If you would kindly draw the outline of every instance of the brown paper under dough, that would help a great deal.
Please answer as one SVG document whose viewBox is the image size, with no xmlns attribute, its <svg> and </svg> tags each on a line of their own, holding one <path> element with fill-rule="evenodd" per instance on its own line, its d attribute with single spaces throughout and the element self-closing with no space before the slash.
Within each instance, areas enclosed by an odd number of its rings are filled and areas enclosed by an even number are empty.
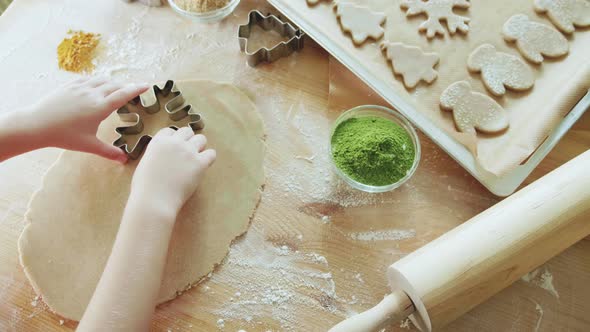
<svg viewBox="0 0 590 332">
<path fill-rule="evenodd" d="M 34 195 L 26 215 L 27 224 L 19 240 L 20 259 L 26 274 L 35 289 L 52 310 L 69 319 L 79 320 L 88 304 L 111 250 L 129 192 L 131 180 L 137 161 L 123 166 L 91 155 L 65 151 L 45 176 L 43 187 Z M 251 217 L 259 201 L 264 180 L 263 167 L 264 145 L 263 141 L 264 131 L 261 119 L 253 103 L 234 86 L 206 81 L 190 81 L 177 84 L 188 102 L 204 117 L 209 146 L 217 150 L 218 158 L 213 167 L 208 170 L 198 190 L 180 212 L 173 233 L 158 303 L 175 298 L 177 294 L 207 275 L 226 255 L 231 241 L 246 231 Z M 99 129 L 99 138 L 112 140 L 115 125 L 119 124 L 116 115 L 112 115 Z M 159 113 L 159 126 L 149 125 L 153 129 L 169 125 L 166 114 Z M 130 276 L 130 283 L 142 276 Z"/>
</svg>

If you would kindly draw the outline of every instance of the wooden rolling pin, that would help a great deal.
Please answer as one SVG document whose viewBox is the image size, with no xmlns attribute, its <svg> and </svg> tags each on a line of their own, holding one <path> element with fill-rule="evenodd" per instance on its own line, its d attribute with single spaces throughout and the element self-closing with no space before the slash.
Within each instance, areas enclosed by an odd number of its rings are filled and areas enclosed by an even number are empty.
<svg viewBox="0 0 590 332">
<path fill-rule="evenodd" d="M 334 332 L 364 332 L 377 330 L 385 323 L 397 323 L 408 315 L 417 327 L 424 331 L 438 330 L 519 279 L 526 274 L 590 234 L 590 151 L 581 155 L 513 195 L 390 266 L 388 270 L 388 277 L 393 293 L 372 309 L 343 321 L 329 331 Z"/>
</svg>

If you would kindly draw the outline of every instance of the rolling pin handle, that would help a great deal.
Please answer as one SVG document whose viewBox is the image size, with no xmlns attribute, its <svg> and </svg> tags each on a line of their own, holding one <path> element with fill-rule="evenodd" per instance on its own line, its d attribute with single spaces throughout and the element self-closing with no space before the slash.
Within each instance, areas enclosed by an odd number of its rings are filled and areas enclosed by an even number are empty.
<svg viewBox="0 0 590 332">
<path fill-rule="evenodd" d="M 328 331 L 331 332 L 362 332 L 377 331 L 382 328 L 386 324 L 393 320 L 401 320 L 407 317 L 415 311 L 414 305 L 406 293 L 400 290 L 398 290 L 384 297 L 382 301 L 374 307 L 366 311 L 349 318 L 341 322 Z"/>
</svg>

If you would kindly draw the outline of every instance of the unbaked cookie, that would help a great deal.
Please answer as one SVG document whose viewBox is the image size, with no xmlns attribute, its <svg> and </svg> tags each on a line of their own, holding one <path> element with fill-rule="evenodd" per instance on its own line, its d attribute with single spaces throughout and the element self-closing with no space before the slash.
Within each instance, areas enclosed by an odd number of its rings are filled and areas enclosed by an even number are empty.
<svg viewBox="0 0 590 332">
<path fill-rule="evenodd" d="M 590 26 L 590 1 L 586 0 L 535 0 L 534 5 L 536 11 L 540 13 L 546 13 L 555 26 L 565 33 L 573 33 L 576 27 L 585 27 Z"/>
<path fill-rule="evenodd" d="M 445 30 L 441 22 L 442 21 L 446 22 L 449 31 L 452 35 L 458 30 L 463 33 L 467 33 L 469 29 L 468 23 L 471 19 L 458 15 L 453 12 L 453 7 L 466 8 L 470 8 L 470 0 L 406 0 L 400 4 L 401 8 L 406 10 L 406 16 L 412 16 L 420 14 L 426 14 L 428 18 L 419 27 L 419 31 L 426 31 L 427 38 L 432 38 L 437 34 L 444 35 Z"/>
<path fill-rule="evenodd" d="M 532 21 L 524 14 L 513 15 L 504 25 L 502 33 L 506 41 L 511 42 L 516 42 L 516 45 L 523 57 L 532 62 L 539 64 L 544 61 L 544 56 L 551 57 L 559 57 L 569 53 L 569 45 L 567 39 L 558 31 L 550 26 Z"/>
<path fill-rule="evenodd" d="M 25 218 L 25 225 L 18 243 L 21 264 L 35 291 L 51 309 L 67 319 L 80 320 L 102 274 L 117 234 L 138 161 L 131 161 L 123 165 L 93 155 L 70 151 L 65 151 L 44 177 L 42 186 L 31 199 Z M 217 161 L 201 179 L 199 188 L 179 212 L 172 235 L 157 303 L 169 301 L 207 276 L 217 265 L 222 263 L 232 242 L 247 230 L 260 198 L 265 180 L 263 165 L 265 150 L 263 121 L 255 105 L 248 96 L 234 86 L 210 81 L 175 82 L 188 103 L 206 118 L 207 127 L 204 131 L 210 145 L 217 150 Z M 177 126 L 187 125 L 188 119 L 180 123 L 173 121 L 162 110 L 144 120 L 144 133 L 153 134 L 172 123 Z M 121 124 L 115 113 L 105 120 L 96 133 L 101 140 L 112 142 L 114 128 Z M 148 92 L 146 101 L 155 101 L 155 96 Z M 131 283 L 141 276 L 130 276 Z M 170 165 L 171 170 L 182 166 Z"/>
<path fill-rule="evenodd" d="M 382 26 L 386 20 L 386 16 L 382 13 L 373 12 L 369 8 L 355 5 L 351 3 L 337 3 L 335 7 L 337 17 L 344 32 L 350 34 L 355 45 L 358 46 L 362 45 L 367 39 L 371 38 L 375 40 L 378 40 L 382 38 L 384 34 L 384 30 Z"/>
<path fill-rule="evenodd" d="M 469 57 L 467 66 L 469 71 L 476 73 L 481 72 L 482 79 L 487 89 L 493 94 L 497 96 L 503 96 L 508 88 L 518 91 L 522 91 L 530 89 L 534 84 L 534 75 L 532 69 L 523 61 L 518 57 L 502 52 L 498 52 L 493 45 L 487 44 L 483 44 L 473 51 Z"/>
<path fill-rule="evenodd" d="M 329 2 L 333 0 L 307 0 L 307 4 L 311 6 L 314 6 L 321 2 Z"/>
<path fill-rule="evenodd" d="M 443 110 L 453 112 L 453 116 L 456 127 L 461 132 L 476 134 L 476 131 L 487 133 L 498 133 L 505 130 L 509 127 L 509 121 L 505 110 L 495 100 L 484 94 L 472 91 L 471 85 L 466 81 L 460 81 L 452 84 L 443 92 L 440 98 L 440 105 Z"/>
<path fill-rule="evenodd" d="M 438 76 L 437 72 L 433 68 L 439 63 L 439 56 L 435 53 L 425 53 L 418 47 L 406 45 L 402 43 L 394 43 L 384 42 L 380 47 L 385 53 L 386 58 L 391 62 L 394 72 L 403 77 L 403 81 L 406 88 L 414 88 L 421 80 L 429 84 L 433 82 Z"/>
</svg>

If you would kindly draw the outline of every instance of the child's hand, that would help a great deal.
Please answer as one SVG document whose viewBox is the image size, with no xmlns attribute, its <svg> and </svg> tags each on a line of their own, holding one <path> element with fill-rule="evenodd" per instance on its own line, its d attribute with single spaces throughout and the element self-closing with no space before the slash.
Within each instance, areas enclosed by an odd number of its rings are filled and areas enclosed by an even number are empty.
<svg viewBox="0 0 590 332">
<path fill-rule="evenodd" d="M 100 141 L 96 136 L 97 130 L 101 122 L 115 110 L 123 106 L 130 100 L 147 90 L 149 85 L 122 84 L 111 82 L 105 78 L 83 78 L 62 86 L 51 94 L 41 100 L 31 108 L 31 121 L 39 148 L 49 146 L 91 153 L 113 160 L 125 163 L 128 157 L 122 150 L 110 144 Z"/>
<path fill-rule="evenodd" d="M 147 200 L 146 204 L 152 204 L 162 205 L 162 201 L 166 206 L 173 209 L 170 213 L 176 214 L 195 191 L 204 171 L 210 167 L 216 158 L 216 152 L 210 149 L 204 150 L 208 140 L 203 134 L 195 135 L 190 127 L 184 127 L 176 131 L 169 128 L 164 128 L 158 132 L 148 146 L 144 155 L 135 172 L 132 183 L 132 194 L 139 193 Z"/>
</svg>

